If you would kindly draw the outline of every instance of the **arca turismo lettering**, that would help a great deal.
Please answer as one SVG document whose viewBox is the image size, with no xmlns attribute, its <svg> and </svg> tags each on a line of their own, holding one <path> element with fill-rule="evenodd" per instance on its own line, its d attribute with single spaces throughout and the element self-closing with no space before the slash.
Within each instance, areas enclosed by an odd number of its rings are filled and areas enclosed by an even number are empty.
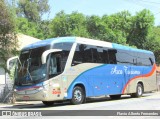
<svg viewBox="0 0 160 119">
<path fill-rule="evenodd" d="M 117 66 L 113 67 L 111 70 L 111 74 L 116 74 L 116 75 L 125 73 L 126 74 L 135 74 L 139 75 L 140 73 L 140 71 L 134 70 L 132 70 L 126 66 L 123 67 L 123 69 L 118 69 Z"/>
</svg>

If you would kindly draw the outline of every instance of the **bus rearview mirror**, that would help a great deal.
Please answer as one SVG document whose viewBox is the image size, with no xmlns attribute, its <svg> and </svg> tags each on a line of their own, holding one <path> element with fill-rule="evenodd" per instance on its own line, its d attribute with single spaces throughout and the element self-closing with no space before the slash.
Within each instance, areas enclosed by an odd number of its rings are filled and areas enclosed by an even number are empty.
<svg viewBox="0 0 160 119">
<path fill-rule="evenodd" d="M 59 52 L 63 50 L 61 49 L 49 49 L 51 50 L 47 50 L 44 52 L 43 53 L 41 58 L 42 64 L 45 64 L 47 59 L 47 57 L 50 53 Z"/>
<path fill-rule="evenodd" d="M 17 61 L 19 57 L 17 56 L 16 56 L 9 58 L 7 61 L 7 70 L 9 70 L 9 71 L 15 66 Z"/>
</svg>

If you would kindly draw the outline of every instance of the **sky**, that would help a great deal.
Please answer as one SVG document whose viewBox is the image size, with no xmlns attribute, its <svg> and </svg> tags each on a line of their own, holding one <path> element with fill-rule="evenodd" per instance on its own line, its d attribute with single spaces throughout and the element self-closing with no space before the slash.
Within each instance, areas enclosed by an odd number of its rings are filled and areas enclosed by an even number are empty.
<svg viewBox="0 0 160 119">
<path fill-rule="evenodd" d="M 63 10 L 65 13 L 69 14 L 75 11 L 82 13 L 86 15 L 95 15 L 102 16 L 106 14 L 109 15 L 120 12 L 126 10 L 127 10 L 133 15 L 135 15 L 135 13 L 140 11 L 144 9 L 148 9 L 154 14 L 155 20 L 155 26 L 160 25 L 160 0 L 49 0 L 50 10 L 50 14 L 45 18 L 49 19 L 53 19 L 55 15 L 59 12 Z"/>
</svg>

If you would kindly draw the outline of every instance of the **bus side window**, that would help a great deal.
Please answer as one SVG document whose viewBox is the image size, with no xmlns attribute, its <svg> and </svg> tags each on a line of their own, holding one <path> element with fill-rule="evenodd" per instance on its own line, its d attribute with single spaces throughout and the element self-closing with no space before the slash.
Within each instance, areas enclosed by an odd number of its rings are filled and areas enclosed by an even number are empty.
<svg viewBox="0 0 160 119">
<path fill-rule="evenodd" d="M 136 53 L 132 51 L 122 50 L 123 49 L 118 49 L 116 54 L 117 64 L 131 65 L 136 65 L 136 61 L 135 56 Z"/>
<path fill-rule="evenodd" d="M 86 50 L 85 48 L 84 54 L 82 55 L 84 55 L 83 62 L 89 63 L 93 63 L 93 57 L 92 50 L 89 46 Z"/>
<path fill-rule="evenodd" d="M 63 72 L 64 69 L 63 64 L 64 57 L 62 57 L 62 54 L 64 53 L 53 53 L 50 55 L 49 62 L 49 78 L 53 77 Z"/>
<path fill-rule="evenodd" d="M 97 51 L 96 54 L 97 52 L 96 56 L 93 57 L 96 57 L 97 61 L 97 63 L 107 63 L 105 62 L 104 61 L 103 52 L 103 48 L 101 47 L 97 47 L 96 50 Z M 94 54 L 94 53 L 93 52 L 93 54 Z"/>
<path fill-rule="evenodd" d="M 150 55 L 148 54 L 146 54 L 138 53 L 138 59 L 137 57 L 138 62 L 137 65 L 142 66 L 151 66 L 155 63 L 154 62 Z"/>
<path fill-rule="evenodd" d="M 91 49 L 92 51 L 91 50 L 92 56 L 92 62 L 95 63 L 99 63 L 98 59 L 98 55 L 97 48 L 93 48 Z"/>
<path fill-rule="evenodd" d="M 117 50 L 113 49 L 108 49 L 109 60 L 109 64 L 117 64 L 116 57 Z"/>
<path fill-rule="evenodd" d="M 83 57 L 84 49 L 82 45 L 77 44 L 76 49 L 74 53 L 72 64 L 72 66 L 80 64 L 83 62 Z"/>
<path fill-rule="evenodd" d="M 133 58 L 133 65 L 137 65 L 137 59 L 135 58 Z"/>
<path fill-rule="evenodd" d="M 149 58 L 149 60 L 152 66 L 154 63 L 154 62 L 152 58 Z"/>
<path fill-rule="evenodd" d="M 142 65 L 143 60 L 139 57 L 137 57 L 137 65 L 139 66 L 143 66 L 143 63 Z"/>
<path fill-rule="evenodd" d="M 104 49 L 103 52 L 102 57 L 103 55 L 103 62 L 107 64 L 109 63 L 108 51 Z"/>
<path fill-rule="evenodd" d="M 53 52 L 50 56 L 49 61 L 49 78 L 50 78 L 56 75 L 57 73 L 57 58 L 56 58 L 54 53 Z"/>
</svg>

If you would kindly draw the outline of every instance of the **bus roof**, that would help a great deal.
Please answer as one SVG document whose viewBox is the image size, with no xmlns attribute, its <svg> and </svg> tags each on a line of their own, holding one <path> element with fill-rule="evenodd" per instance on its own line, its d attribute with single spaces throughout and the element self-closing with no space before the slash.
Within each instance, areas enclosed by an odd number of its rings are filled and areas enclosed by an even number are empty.
<svg viewBox="0 0 160 119">
<path fill-rule="evenodd" d="M 81 43 L 93 45 L 104 47 L 112 48 L 117 49 L 126 50 L 135 52 L 139 52 L 144 53 L 153 54 L 153 52 L 146 50 L 139 49 L 128 46 L 126 46 L 119 44 L 107 42 L 106 41 L 96 40 L 86 38 L 76 37 L 76 41 L 77 43 Z"/>
<path fill-rule="evenodd" d="M 55 38 L 52 38 L 44 40 L 39 41 L 32 44 L 28 45 L 27 46 L 23 48 L 23 50 L 26 49 L 31 49 L 45 46 L 49 45 L 53 45 L 54 43 L 67 42 L 75 42 L 76 37 L 59 37 Z"/>
<path fill-rule="evenodd" d="M 112 43 L 113 48 L 118 49 L 126 50 L 131 51 L 140 52 L 144 53 L 153 54 L 153 52 L 146 50 L 139 49 L 130 47 L 129 46 L 125 46 L 120 44 Z"/>
<path fill-rule="evenodd" d="M 29 45 L 23 48 L 22 50 L 29 49 L 31 49 L 44 46 L 51 45 L 51 46 L 55 43 L 66 42 L 70 42 L 74 43 L 74 42 L 86 44 L 94 45 L 98 46 L 111 48 L 118 49 L 133 51 L 137 52 L 141 52 L 146 53 L 153 54 L 153 52 L 146 50 L 139 49 L 130 47 L 129 46 L 125 46 L 120 44 L 112 43 L 104 41 L 90 39 L 86 38 L 78 37 L 59 37 L 55 38 L 52 38 L 44 40 L 39 41 L 35 43 Z"/>
</svg>

